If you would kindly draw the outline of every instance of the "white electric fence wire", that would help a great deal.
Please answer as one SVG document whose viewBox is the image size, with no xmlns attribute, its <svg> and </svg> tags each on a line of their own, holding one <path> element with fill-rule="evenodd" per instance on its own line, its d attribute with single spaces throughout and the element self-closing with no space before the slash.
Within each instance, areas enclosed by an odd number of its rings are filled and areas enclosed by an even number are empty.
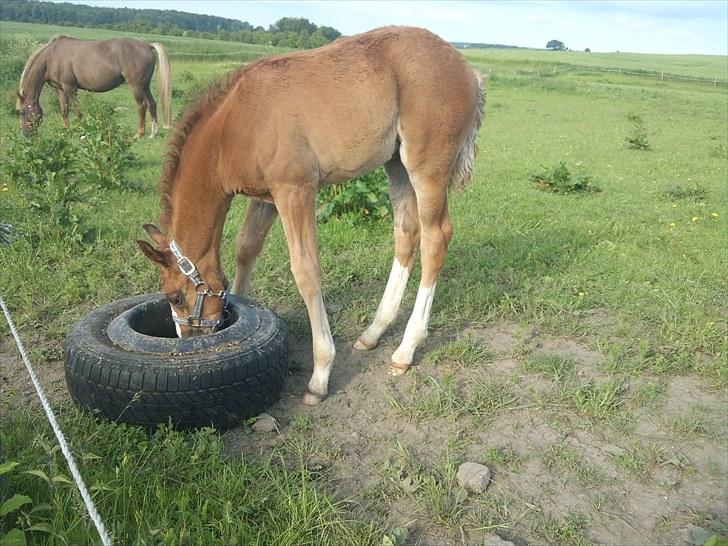
<svg viewBox="0 0 728 546">
<path fill-rule="evenodd" d="M 49 421 L 61 447 L 62 452 L 65 457 L 71 472 L 85 504 L 88 512 L 96 528 L 104 546 L 111 546 L 112 542 L 81 476 L 65 438 L 56 420 L 47 398 L 33 368 L 4 301 L 0 297 L 0 304 L 18 348 Z"/>
</svg>

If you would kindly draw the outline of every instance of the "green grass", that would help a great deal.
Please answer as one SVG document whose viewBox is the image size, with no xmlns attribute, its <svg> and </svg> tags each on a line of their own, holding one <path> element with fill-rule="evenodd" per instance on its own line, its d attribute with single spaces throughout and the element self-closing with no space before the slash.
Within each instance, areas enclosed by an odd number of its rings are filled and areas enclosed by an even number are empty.
<svg viewBox="0 0 728 546">
<path fill-rule="evenodd" d="M 159 42 L 165 45 L 168 54 L 175 60 L 207 60 L 219 58 L 230 61 L 245 62 L 262 55 L 269 55 L 289 51 L 285 48 L 206 39 L 146 33 L 137 33 L 91 28 L 83 28 L 40 24 L 3 21 L 0 25 L 3 40 L 24 37 L 44 45 L 52 36 L 61 35 L 70 36 L 82 39 L 97 40 L 119 37 L 132 37 L 149 42 Z"/>
<path fill-rule="evenodd" d="M 574 477 L 579 484 L 585 488 L 591 488 L 603 486 L 610 481 L 609 479 L 600 468 L 587 462 L 583 456 L 576 449 L 572 447 L 565 441 L 561 441 L 547 447 L 543 453 L 542 458 L 546 467 L 552 471 L 558 471 L 559 474 L 567 473 L 569 477 Z"/>
<path fill-rule="evenodd" d="M 479 420 L 488 419 L 517 405 L 519 398 L 511 384 L 483 373 L 475 374 L 463 385 L 457 384 L 452 375 L 446 373 L 439 379 L 429 376 L 419 381 L 423 384 L 414 384 L 409 396 L 390 392 L 389 397 L 390 406 L 406 417 L 421 420 L 444 418 L 454 419 L 466 415 Z"/>
<path fill-rule="evenodd" d="M 477 368 L 482 367 L 493 361 L 494 357 L 493 353 L 480 342 L 471 335 L 467 335 L 458 338 L 443 345 L 432 351 L 426 355 L 425 361 L 436 365 L 445 364 L 458 367 L 471 368 Z"/>
<path fill-rule="evenodd" d="M 603 366 L 606 381 L 577 382 L 573 361 L 532 352 L 519 370 L 552 380 L 548 409 L 566 410 L 599 432 L 615 422 L 631 441 L 629 405 L 653 406 L 663 398 L 666 378 L 673 374 L 699 374 L 717 389 L 728 386 L 727 279 L 725 275 L 728 211 L 728 101 L 725 87 L 592 71 L 564 70 L 564 63 L 602 67 L 623 66 L 725 80 L 725 58 L 487 50 L 465 52 L 480 69 L 493 69 L 474 180 L 464 193 L 451 195 L 450 206 L 455 232 L 433 307 L 431 330 L 453 341 L 431 351 L 423 360 L 441 374 L 436 378 L 417 372 L 413 391 L 389 389 L 391 405 L 404 417 L 419 420 L 464 418 L 473 422 L 500 418 L 524 402 L 511 381 L 490 375 L 491 349 L 470 336 L 456 337 L 463 329 L 489 326 L 501 318 L 557 336 L 584 336 L 609 357 Z M 337 498 L 325 476 L 312 476 L 303 465 L 282 464 L 280 452 L 268 457 L 226 457 L 217 434 L 163 431 L 151 436 L 131 428 L 93 420 L 61 405 L 62 421 L 102 513 L 121 543 L 176 543 L 379 544 L 386 531 L 385 515 L 370 525 L 354 506 Z M 84 226 L 93 235 L 82 246 L 59 233 L 40 239 L 35 232 L 41 219 L 29 207 L 18 179 L 0 179 L 0 223 L 12 223 L 19 235 L 12 245 L 0 245 L 1 291 L 38 367 L 61 366 L 63 339 L 75 321 L 95 307 L 132 294 L 158 290 L 158 274 L 136 247 L 143 223 L 156 221 L 160 210 L 156 191 L 165 147 L 163 138 L 133 144 L 137 158 L 127 173 L 133 189 L 99 191 Z M 10 492 L 30 495 L 34 512 L 25 508 L 0 522 L 2 531 L 17 523 L 48 525 L 51 533 L 32 532 L 37 544 L 64 543 L 93 536 L 48 430 L 39 414 L 15 405 L 3 397 L 3 447 L 5 458 L 22 464 L 10 474 Z M 391 223 L 332 219 L 318 228 L 331 328 L 337 340 L 352 341 L 374 314 L 391 264 Z M 465 512 L 447 470 L 452 464 L 441 461 L 436 467 L 406 467 L 400 479 L 426 515 L 450 528 L 464 521 L 473 529 L 495 530 L 530 521 L 534 543 L 587 544 L 583 519 L 577 514 L 514 513 L 519 503 L 500 490 L 472 501 L 473 512 Z M 172 57 L 176 116 L 197 90 L 242 62 L 274 50 L 223 42 L 147 36 L 167 44 L 171 53 L 230 53 L 230 57 Z M 253 297 L 281 313 L 294 335 L 308 337 L 308 320 L 291 276 L 282 228 L 276 223 L 255 269 Z M 538 191 L 529 179 L 534 170 L 563 161 L 597 180 L 602 192 L 586 195 L 556 195 Z M 13 113 L 15 87 L 22 65 L 3 53 L 0 120 L 0 162 L 18 125 Z M 57 32 L 95 39 L 117 34 L 99 30 L 0 23 L 1 41 L 25 36 L 24 55 Z M 626 475 L 647 481 L 653 470 L 671 459 L 655 444 L 628 444 L 630 449 L 612 460 Z M 236 234 L 247 204 L 241 197 L 234 202 L 223 233 L 222 260 L 231 276 Z M 130 91 L 125 86 L 95 98 L 117 106 L 120 123 L 134 128 L 136 113 Z M 709 421 L 690 415 L 669 423 L 676 435 L 688 438 L 709 436 Z M 576 481 L 593 483 L 590 467 L 579 469 L 578 455 L 554 451 L 548 460 L 569 472 L 586 472 Z M 649 150 L 630 150 L 624 143 L 633 130 L 628 114 L 640 115 L 649 139 Z M 53 92 L 42 95 L 46 118 L 41 131 L 56 131 L 61 126 Z M 501 450 L 486 455 L 496 463 L 517 470 L 523 455 Z M 292 430 L 305 436 L 318 425 L 305 415 L 293 419 Z M 646 382 L 630 392 L 627 377 L 644 377 Z M 413 307 L 414 291 L 406 294 L 402 316 Z M 35 470 L 60 479 L 48 484 Z M 455 379 L 466 369 L 467 382 Z M 584 320 L 605 315 L 613 320 Z"/>
<path fill-rule="evenodd" d="M 383 530 L 372 524 L 359 523 L 351 517 L 356 508 L 345 502 L 332 500 L 327 491 L 334 489 L 323 478 L 312 475 L 301 460 L 291 464 L 279 449 L 262 458 L 226 457 L 219 433 L 210 429 L 185 434 L 165 427 L 152 434 L 136 428 L 90 419 L 74 408 L 58 406 L 61 427 L 72 440 L 74 453 L 88 487 L 116 543 L 121 544 L 286 544 L 352 544 L 369 545 L 380 540 Z M 33 544 L 79 544 L 96 543 L 96 532 L 91 522 L 82 516 L 83 508 L 55 440 L 43 420 L 39 422 L 36 411 L 19 409 L 4 417 L 2 439 L 5 456 L 20 463 L 9 476 L 9 489 L 31 497 L 32 504 L 0 521 L 0 531 L 17 524 L 46 530 L 25 533 Z"/>
<path fill-rule="evenodd" d="M 670 55 L 658 54 L 579 52 L 575 51 L 554 51 L 523 49 L 469 49 L 462 52 L 474 64 L 485 68 L 486 73 L 489 67 L 496 71 L 503 70 L 539 71 L 548 75 L 556 67 L 557 73 L 580 67 L 586 67 L 594 69 L 621 69 L 625 71 L 639 71 L 662 72 L 696 78 L 723 80 L 724 84 L 728 77 L 728 67 L 724 56 L 689 55 Z"/>
</svg>

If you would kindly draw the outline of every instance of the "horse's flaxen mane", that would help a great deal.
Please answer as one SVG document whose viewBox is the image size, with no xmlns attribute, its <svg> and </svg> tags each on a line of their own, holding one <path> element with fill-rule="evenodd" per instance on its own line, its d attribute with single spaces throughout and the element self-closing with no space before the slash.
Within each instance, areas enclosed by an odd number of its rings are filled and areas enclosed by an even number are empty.
<svg viewBox="0 0 728 546">
<path fill-rule="evenodd" d="M 161 209 L 160 224 L 167 229 L 170 225 L 172 211 L 171 196 L 175 183 L 181 156 L 186 140 L 198 122 L 212 112 L 214 108 L 227 93 L 233 84 L 237 82 L 247 67 L 243 67 L 228 74 L 227 78 L 213 84 L 200 94 L 195 103 L 186 110 L 181 118 L 177 123 L 168 143 L 168 149 L 159 187 L 161 198 Z"/>
<path fill-rule="evenodd" d="M 30 56 L 27 61 L 21 74 L 18 93 L 23 96 L 25 96 L 24 82 L 26 74 L 29 68 L 41 52 L 52 43 L 62 36 L 56 35 L 51 38 L 48 43 L 45 44 L 36 49 Z"/>
</svg>

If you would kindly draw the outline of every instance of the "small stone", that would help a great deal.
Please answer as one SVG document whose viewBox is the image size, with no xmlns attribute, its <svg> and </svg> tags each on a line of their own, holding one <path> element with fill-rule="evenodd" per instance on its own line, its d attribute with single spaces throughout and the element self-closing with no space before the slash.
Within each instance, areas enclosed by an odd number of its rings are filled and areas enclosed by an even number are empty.
<svg viewBox="0 0 728 546">
<path fill-rule="evenodd" d="M 473 462 L 467 462 L 460 465 L 457 474 L 457 481 L 459 485 L 476 493 L 481 493 L 485 491 L 490 481 L 491 474 L 490 470 L 487 466 Z"/>
<path fill-rule="evenodd" d="M 268 433 L 273 432 L 278 430 L 278 424 L 275 418 L 270 415 L 266 413 L 262 413 L 257 417 L 255 422 L 252 426 L 253 431 L 261 433 Z"/>
<path fill-rule="evenodd" d="M 702 527 L 691 524 L 688 524 L 686 529 L 684 531 L 684 537 L 686 542 L 691 546 L 703 546 L 707 542 L 710 537 L 710 532 Z"/>
<path fill-rule="evenodd" d="M 503 539 L 497 535 L 489 534 L 484 537 L 483 543 L 482 541 L 483 546 L 514 546 L 514 543 Z"/>
</svg>

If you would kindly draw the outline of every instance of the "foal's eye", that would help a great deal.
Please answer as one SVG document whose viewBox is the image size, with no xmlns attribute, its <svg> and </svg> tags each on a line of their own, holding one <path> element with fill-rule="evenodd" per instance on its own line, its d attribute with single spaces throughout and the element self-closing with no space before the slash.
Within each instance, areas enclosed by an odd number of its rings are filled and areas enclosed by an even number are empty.
<svg viewBox="0 0 728 546">
<path fill-rule="evenodd" d="M 181 292 L 177 292 L 175 293 L 167 296 L 168 301 L 173 305 L 177 306 L 181 306 L 184 302 L 184 296 Z"/>
</svg>

